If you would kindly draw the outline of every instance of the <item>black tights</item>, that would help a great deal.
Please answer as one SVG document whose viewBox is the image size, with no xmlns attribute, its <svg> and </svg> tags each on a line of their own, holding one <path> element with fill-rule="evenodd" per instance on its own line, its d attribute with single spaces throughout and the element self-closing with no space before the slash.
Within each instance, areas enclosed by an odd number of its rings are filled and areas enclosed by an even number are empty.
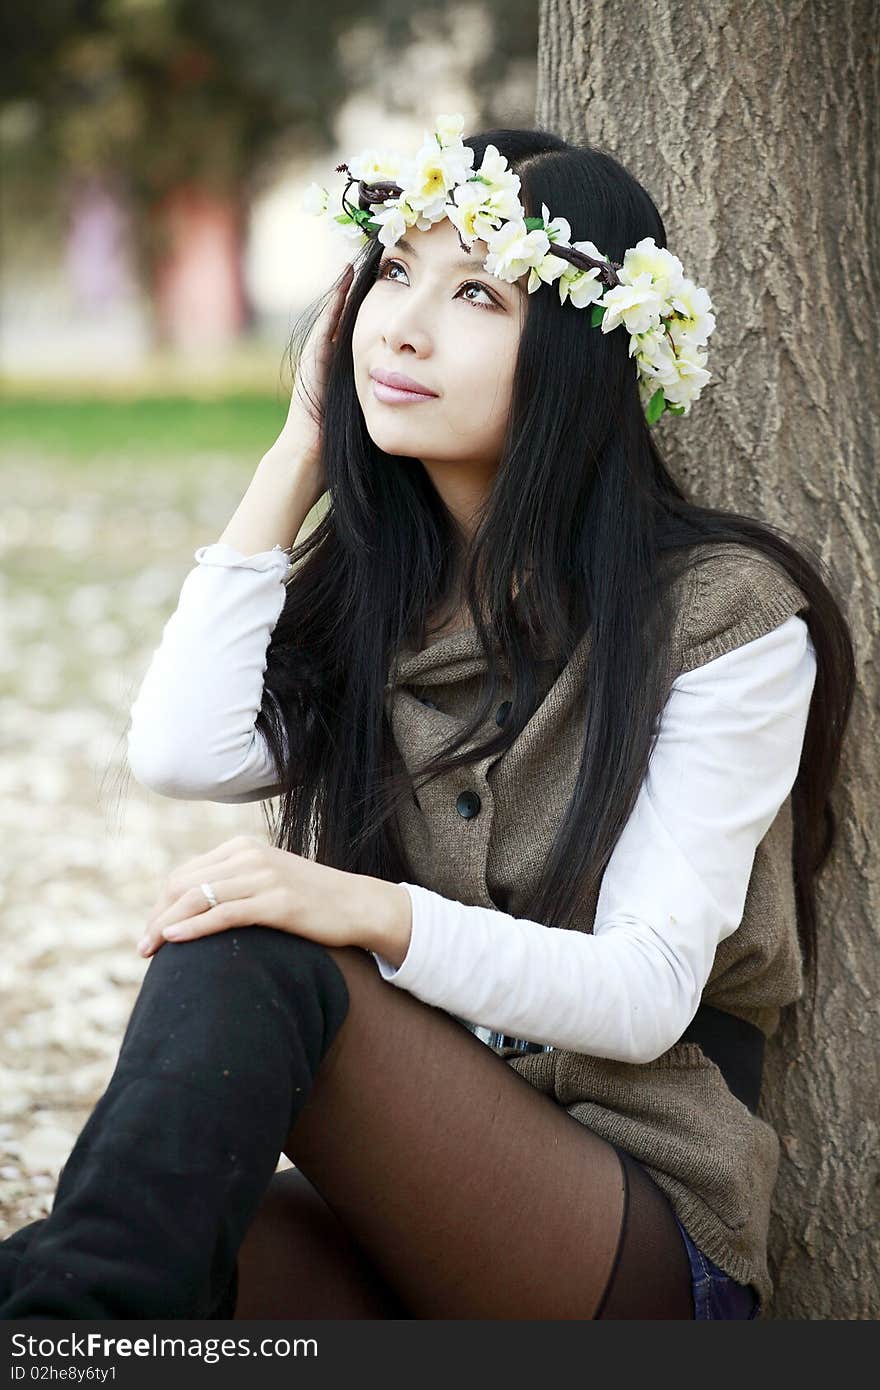
<svg viewBox="0 0 880 1390">
<path fill-rule="evenodd" d="M 527 1319 L 694 1318 L 688 1257 L 669 1202 L 641 1165 L 576 1121 L 552 1098 L 538 1091 L 451 1016 L 382 980 L 370 955 L 357 947 L 332 948 L 260 925 L 162 946 L 151 960 L 128 1024 L 114 1073 L 62 1169 L 51 1214 L 0 1243 L 0 1317 L 139 1317 Z M 274 1172 L 283 1151 L 296 1167 Z"/>
</svg>

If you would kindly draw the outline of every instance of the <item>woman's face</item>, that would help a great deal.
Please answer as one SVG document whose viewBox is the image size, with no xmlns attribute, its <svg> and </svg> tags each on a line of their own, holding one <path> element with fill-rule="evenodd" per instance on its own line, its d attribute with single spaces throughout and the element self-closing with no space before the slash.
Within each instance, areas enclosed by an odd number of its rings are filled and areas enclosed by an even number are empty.
<svg viewBox="0 0 880 1390">
<path fill-rule="evenodd" d="M 463 484 L 465 471 L 473 484 L 487 484 L 496 471 L 509 414 L 513 370 L 525 313 L 525 278 L 509 285 L 481 269 L 488 247 L 476 240 L 469 255 L 462 250 L 455 227 L 446 217 L 425 232 L 413 228 L 392 248 L 383 247 L 378 277 L 362 301 L 353 332 L 352 347 L 356 389 L 369 433 L 376 446 L 390 454 L 420 458 L 442 492 L 444 480 Z M 371 372 L 400 373 L 436 393 L 429 397 L 408 396 L 400 401 L 380 399 Z"/>
</svg>

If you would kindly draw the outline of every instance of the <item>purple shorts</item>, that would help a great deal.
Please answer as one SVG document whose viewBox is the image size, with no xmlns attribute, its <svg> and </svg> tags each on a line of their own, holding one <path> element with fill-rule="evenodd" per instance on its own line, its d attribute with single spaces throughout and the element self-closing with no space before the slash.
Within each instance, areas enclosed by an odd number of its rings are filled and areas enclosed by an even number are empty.
<svg viewBox="0 0 880 1390">
<path fill-rule="evenodd" d="M 681 1223 L 676 1217 L 687 1251 L 691 1269 L 695 1319 L 756 1319 L 760 1312 L 760 1301 L 753 1285 L 741 1285 L 726 1273 L 696 1246 Z"/>
</svg>

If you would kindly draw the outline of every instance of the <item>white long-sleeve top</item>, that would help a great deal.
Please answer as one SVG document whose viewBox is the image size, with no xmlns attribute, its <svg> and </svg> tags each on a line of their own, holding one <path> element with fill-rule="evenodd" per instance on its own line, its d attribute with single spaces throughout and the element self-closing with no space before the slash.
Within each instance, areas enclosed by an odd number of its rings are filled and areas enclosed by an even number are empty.
<svg viewBox="0 0 880 1390">
<path fill-rule="evenodd" d="M 678 677 L 673 683 L 638 800 L 602 876 L 593 934 L 555 928 L 483 907 L 462 904 L 416 884 L 403 883 L 412 905 L 412 934 L 405 958 L 397 969 L 378 952 L 371 952 L 384 979 L 471 1024 L 485 1042 L 492 1032 L 632 1063 L 651 1061 L 677 1042 L 696 1012 L 719 945 L 741 922 L 755 851 L 795 783 L 816 671 L 816 656 L 805 621 L 793 615 L 770 632 Z M 165 796 L 239 803 L 279 794 L 268 751 L 254 724 L 260 707 L 268 643 L 283 606 L 289 554 L 280 547 L 247 557 L 222 542 L 200 547 L 132 707 L 128 746 L 129 765 L 138 782 Z"/>
</svg>

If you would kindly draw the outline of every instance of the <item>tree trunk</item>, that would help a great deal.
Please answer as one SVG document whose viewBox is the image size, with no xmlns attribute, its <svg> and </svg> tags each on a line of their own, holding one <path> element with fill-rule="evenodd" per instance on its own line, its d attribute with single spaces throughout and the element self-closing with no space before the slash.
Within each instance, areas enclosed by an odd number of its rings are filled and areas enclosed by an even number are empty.
<svg viewBox="0 0 880 1390">
<path fill-rule="evenodd" d="M 242 212 L 235 196 L 184 184 L 171 190 L 154 211 L 165 233 L 165 249 L 155 269 L 155 302 L 160 338 L 186 353 L 202 356 L 222 353 L 234 343 L 246 321 L 246 304 L 241 270 Z"/>
<path fill-rule="evenodd" d="M 880 995 L 878 871 L 869 860 L 866 821 L 880 802 L 877 750 L 878 627 L 876 589 L 880 558 L 876 477 L 880 449 L 876 351 L 880 222 L 878 215 L 876 9 L 871 0 L 816 0 L 812 3 L 623 3 L 612 0 L 541 0 L 536 123 L 571 140 L 604 146 L 644 183 L 664 217 L 669 245 L 692 278 L 710 290 L 718 323 L 710 344 L 711 380 L 690 420 L 663 416 L 658 437 L 680 479 L 699 502 L 755 514 L 792 532 L 820 555 L 845 603 L 859 658 L 859 683 L 834 800 L 839 843 L 818 882 L 820 968 L 816 1030 L 809 1029 L 802 1007 L 788 1009 L 768 1046 L 761 1112 L 781 1137 L 781 1158 L 770 1231 L 770 1266 L 777 1290 L 768 1317 L 780 1319 L 862 1319 L 880 1313 L 877 1000 Z"/>
</svg>

